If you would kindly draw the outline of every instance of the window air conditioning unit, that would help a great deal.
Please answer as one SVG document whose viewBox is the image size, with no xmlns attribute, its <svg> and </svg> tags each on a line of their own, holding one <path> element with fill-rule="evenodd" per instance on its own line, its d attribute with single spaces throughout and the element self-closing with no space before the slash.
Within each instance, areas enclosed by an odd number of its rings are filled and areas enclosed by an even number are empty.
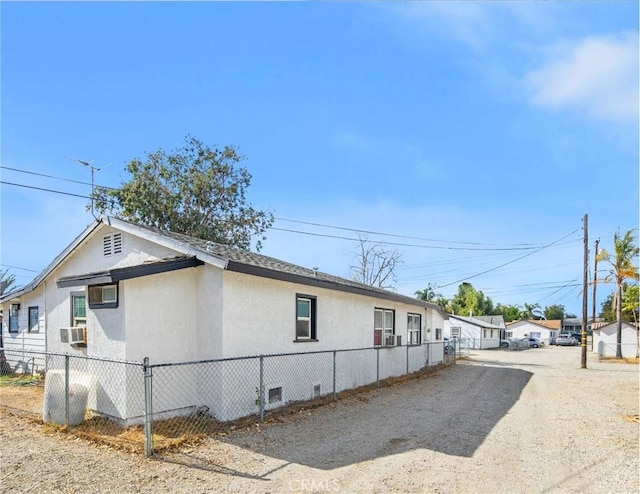
<svg viewBox="0 0 640 494">
<path fill-rule="evenodd" d="M 78 327 L 60 328 L 61 341 L 64 343 L 68 343 L 73 346 L 86 346 L 87 342 L 86 333 L 86 327 L 82 326 Z"/>
<path fill-rule="evenodd" d="M 397 335 L 391 334 L 393 335 L 386 335 L 385 340 L 385 346 L 401 346 L 401 335 Z"/>
</svg>

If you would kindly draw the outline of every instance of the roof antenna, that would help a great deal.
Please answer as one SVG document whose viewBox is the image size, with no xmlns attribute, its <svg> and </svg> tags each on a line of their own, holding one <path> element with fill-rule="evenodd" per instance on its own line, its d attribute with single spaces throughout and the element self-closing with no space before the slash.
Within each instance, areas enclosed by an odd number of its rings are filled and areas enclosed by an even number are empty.
<svg viewBox="0 0 640 494">
<path fill-rule="evenodd" d="M 94 175 L 96 171 L 100 171 L 100 168 L 95 167 L 89 162 L 84 161 L 79 159 L 69 158 L 85 166 L 90 168 L 91 172 L 91 213 L 94 219 L 98 219 L 94 212 Z"/>
</svg>

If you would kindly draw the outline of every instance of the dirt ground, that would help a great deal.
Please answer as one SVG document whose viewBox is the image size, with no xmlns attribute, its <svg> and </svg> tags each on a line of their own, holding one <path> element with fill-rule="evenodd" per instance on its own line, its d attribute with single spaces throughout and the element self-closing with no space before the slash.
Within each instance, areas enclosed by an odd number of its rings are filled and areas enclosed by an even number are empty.
<svg viewBox="0 0 640 494">
<path fill-rule="evenodd" d="M 586 370 L 580 368 L 580 347 L 546 347 L 521 351 L 473 350 L 469 359 L 438 373 L 395 386 L 376 390 L 282 419 L 278 422 L 216 435 L 197 447 L 151 458 L 110 449 L 61 433 L 48 433 L 44 426 L 4 412 L 0 416 L 0 485 L 3 492 L 20 492 L 265 493 L 299 492 L 382 493 L 392 492 L 423 493 L 638 493 L 640 488 L 638 364 L 598 362 L 591 356 Z"/>
</svg>

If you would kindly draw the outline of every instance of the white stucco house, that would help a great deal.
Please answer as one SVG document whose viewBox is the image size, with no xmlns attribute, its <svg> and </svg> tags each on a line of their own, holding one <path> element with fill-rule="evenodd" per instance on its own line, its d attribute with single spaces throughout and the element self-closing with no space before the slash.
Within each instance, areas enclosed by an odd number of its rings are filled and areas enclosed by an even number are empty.
<svg viewBox="0 0 640 494">
<path fill-rule="evenodd" d="M 491 348 L 496 348 L 500 346 L 500 339 L 504 337 L 505 325 L 503 316 L 465 316 L 449 315 L 449 319 L 445 321 L 445 336 L 450 339 L 457 338 L 467 338 L 470 348 L 486 349 Z"/>
<path fill-rule="evenodd" d="M 254 253 L 109 217 L 104 217 L 90 225 L 40 274 L 27 286 L 0 297 L 0 306 L 6 315 L 2 327 L 5 349 L 24 349 L 139 362 L 147 356 L 152 364 L 170 363 L 260 355 L 378 347 L 392 353 L 400 345 L 417 345 L 429 341 L 441 341 L 446 315 L 437 305 Z M 125 399 L 109 395 L 104 401 L 122 404 L 107 414 L 124 420 L 139 415 L 139 410 L 129 410 Z M 224 376 L 217 376 L 222 388 L 206 391 L 216 397 L 207 406 L 224 418 Z M 121 376 L 122 383 L 103 387 L 103 394 L 123 393 L 129 376 Z M 389 364 L 382 377 L 404 373 L 403 364 Z M 364 383 L 344 377 L 343 389 Z M 247 400 L 252 404 L 256 400 L 253 387 Z M 292 399 L 298 398 L 292 387 L 287 392 Z M 345 365 L 357 366 L 359 360 L 355 358 Z M 432 360 L 443 359 L 441 355 L 431 355 Z"/>
<path fill-rule="evenodd" d="M 508 324 L 506 328 L 506 334 L 507 338 L 515 338 L 519 339 L 527 337 L 538 338 L 548 345 L 559 333 L 562 327 L 562 320 L 520 320 Z"/>
<path fill-rule="evenodd" d="M 593 352 L 608 357 L 615 357 L 617 348 L 617 322 L 612 322 L 593 330 Z M 624 321 L 622 323 L 622 335 L 621 348 L 622 356 L 628 358 L 638 357 L 640 353 L 639 329 L 631 324 Z"/>
</svg>

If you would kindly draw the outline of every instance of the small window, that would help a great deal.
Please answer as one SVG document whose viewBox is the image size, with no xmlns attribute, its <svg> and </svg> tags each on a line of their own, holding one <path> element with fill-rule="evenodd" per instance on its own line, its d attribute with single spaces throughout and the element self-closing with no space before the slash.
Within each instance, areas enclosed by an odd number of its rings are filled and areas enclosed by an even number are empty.
<svg viewBox="0 0 640 494">
<path fill-rule="evenodd" d="M 456 338 L 460 337 L 461 333 L 461 327 L 451 327 L 451 336 L 452 338 Z"/>
<path fill-rule="evenodd" d="M 72 327 L 86 326 L 86 297 L 83 291 L 78 293 L 71 293 L 71 310 L 72 315 L 70 323 Z"/>
<path fill-rule="evenodd" d="M 118 305 L 118 285 L 97 285 L 93 286 L 89 286 L 89 307 L 93 309 L 102 308 L 116 308 Z"/>
<path fill-rule="evenodd" d="M 10 304 L 9 311 L 9 333 L 17 333 L 19 330 L 19 316 L 20 304 Z"/>
<path fill-rule="evenodd" d="M 408 344 L 413 345 L 417 345 L 421 343 L 421 315 L 413 313 L 408 313 L 408 319 L 407 323 L 408 333 Z"/>
<path fill-rule="evenodd" d="M 308 295 L 296 295 L 296 341 L 304 340 L 308 340 L 312 341 L 317 340 L 316 329 L 316 298 Z"/>
<path fill-rule="evenodd" d="M 277 388 L 272 388 L 268 390 L 268 403 L 274 403 L 281 402 L 282 400 L 282 387 L 275 387 Z"/>
<path fill-rule="evenodd" d="M 437 341 L 442 340 L 442 329 L 440 328 L 435 328 L 435 338 Z"/>
<path fill-rule="evenodd" d="M 36 305 L 28 308 L 28 332 L 37 332 L 39 329 L 39 309 Z"/>
<path fill-rule="evenodd" d="M 117 254 L 122 253 L 123 244 L 122 237 L 122 233 L 114 233 L 103 236 L 103 253 L 104 257 Z"/>
<path fill-rule="evenodd" d="M 388 342 L 395 333 L 394 324 L 394 310 L 376 308 L 374 311 L 374 346 L 380 346 L 388 344 Z"/>
</svg>

